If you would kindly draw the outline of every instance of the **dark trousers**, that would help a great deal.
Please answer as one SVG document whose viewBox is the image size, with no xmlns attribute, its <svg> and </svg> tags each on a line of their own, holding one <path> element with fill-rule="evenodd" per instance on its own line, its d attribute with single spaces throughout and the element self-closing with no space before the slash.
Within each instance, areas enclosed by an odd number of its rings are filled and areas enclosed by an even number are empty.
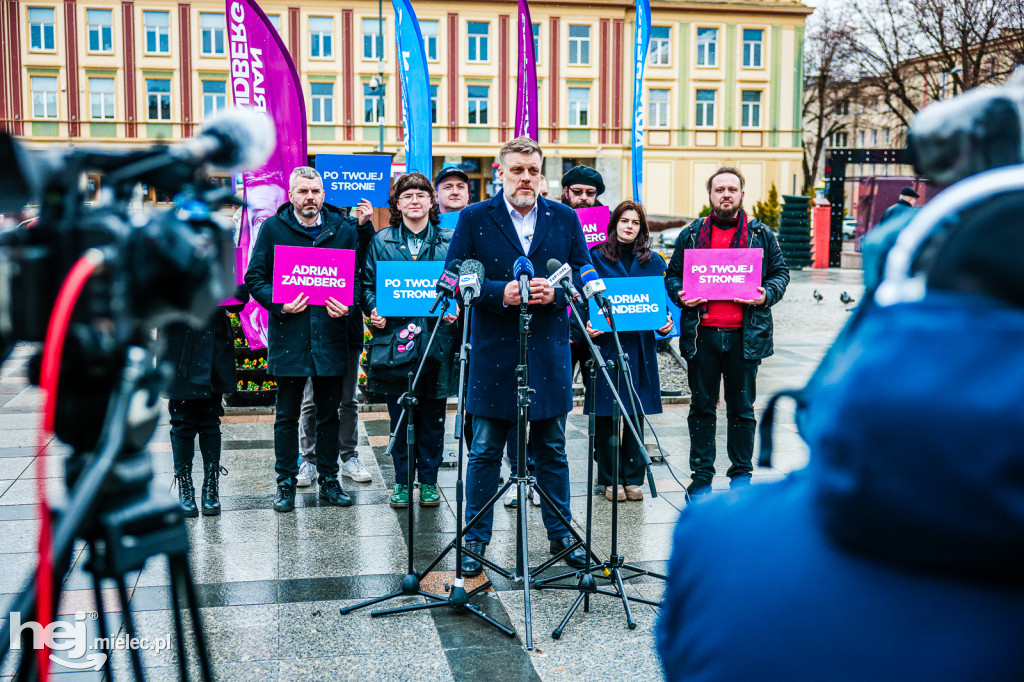
<svg viewBox="0 0 1024 682">
<path fill-rule="evenodd" d="M 307 377 L 274 377 L 278 387 L 274 433 L 276 462 L 277 482 L 291 481 L 294 485 L 298 472 L 298 459 L 295 455 L 303 391 Z M 314 405 L 316 410 L 315 443 L 317 472 L 323 478 L 336 478 L 339 470 L 339 406 L 343 379 L 339 376 L 312 377 Z"/>
<path fill-rule="evenodd" d="M 473 438 L 468 462 L 465 518 L 467 522 L 483 510 L 483 515 L 478 523 L 466 531 L 465 540 L 488 543 L 492 537 L 493 507 L 484 508 L 485 503 L 497 492 L 502 453 L 511 427 L 515 425 L 515 421 L 489 418 L 473 415 Z M 571 520 L 569 480 L 569 471 L 565 451 L 565 416 L 529 422 L 528 443 L 534 453 L 537 483 L 550 496 L 566 521 Z M 557 516 L 549 507 L 546 501 L 542 499 L 541 512 L 549 541 L 569 536 L 570 532 L 560 523 Z"/>
<path fill-rule="evenodd" d="M 612 417 L 597 416 L 596 421 L 595 448 L 595 459 L 597 466 L 597 485 L 608 486 L 613 485 L 614 463 L 612 440 L 615 431 Z M 620 444 L 620 463 L 618 485 L 643 485 L 646 472 L 637 442 L 632 433 L 623 421 L 621 425 Z M 643 439 L 643 423 L 641 422 L 638 431 Z"/>
<path fill-rule="evenodd" d="M 359 360 L 362 350 L 360 345 L 348 349 L 346 370 L 342 378 L 340 405 L 339 445 L 341 462 L 346 462 L 357 456 L 358 432 L 358 402 L 356 398 L 357 380 L 360 370 Z M 304 390 L 299 425 L 299 448 L 302 462 L 315 463 L 315 411 L 313 400 L 312 384 L 307 380 Z"/>
<path fill-rule="evenodd" d="M 439 467 L 442 460 L 444 440 L 444 428 L 446 412 L 446 399 L 419 398 L 414 410 L 415 464 L 416 479 L 422 484 L 436 485 Z M 392 456 L 395 472 L 395 483 L 404 485 L 408 483 L 407 413 L 396 435 Z M 403 409 L 398 395 L 387 395 L 386 399 L 390 420 L 391 431 L 394 432 Z"/>
<path fill-rule="evenodd" d="M 204 465 L 211 463 L 219 463 L 221 451 L 220 417 L 224 415 L 222 400 L 222 394 L 218 393 L 209 398 L 182 400 L 169 400 L 170 426 L 170 436 L 174 466 L 175 470 L 193 464 L 196 437 L 198 434 L 199 446 Z"/>
<path fill-rule="evenodd" d="M 516 421 L 512 421 L 506 439 L 505 453 L 510 465 L 510 470 L 515 473 L 517 465 L 518 441 L 518 429 Z M 473 435 L 473 415 L 466 412 L 465 416 L 463 432 L 466 443 L 472 443 Z M 527 462 L 526 464 L 528 471 L 533 472 L 535 467 L 533 454 L 528 441 L 527 446 Z"/>
<path fill-rule="evenodd" d="M 688 363 L 688 380 L 691 393 L 691 402 L 688 420 L 690 442 L 690 464 L 693 478 L 711 481 L 715 472 L 715 458 L 716 410 L 721 384 L 724 379 L 727 420 L 727 452 L 731 465 L 727 473 L 730 478 L 751 476 L 752 470 L 752 458 L 756 423 L 753 406 L 756 396 L 756 373 L 761 360 L 746 360 L 743 354 L 743 334 L 741 329 L 723 329 L 702 327 L 698 330 L 696 355 Z"/>
</svg>

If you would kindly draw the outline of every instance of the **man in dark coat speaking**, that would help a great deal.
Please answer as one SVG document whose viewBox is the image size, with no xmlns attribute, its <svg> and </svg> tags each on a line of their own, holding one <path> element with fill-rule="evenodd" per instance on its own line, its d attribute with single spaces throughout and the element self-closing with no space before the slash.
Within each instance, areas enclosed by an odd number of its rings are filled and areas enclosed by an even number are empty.
<svg viewBox="0 0 1024 682">
<path fill-rule="evenodd" d="M 530 284 L 529 312 L 533 315 L 528 343 L 528 377 L 532 392 L 529 410 L 529 440 L 535 457 L 537 484 L 548 494 L 566 519 L 571 519 L 568 468 L 565 452 L 565 422 L 572 405 L 569 345 L 569 327 L 564 293 L 551 287 L 544 276 L 549 258 L 569 263 L 575 271 L 591 263 L 581 225 L 572 209 L 539 196 L 542 153 L 539 145 L 524 135 L 504 144 L 499 155 L 502 192 L 490 199 L 462 210 L 448 253 L 448 261 L 474 259 L 484 264 L 485 274 L 481 296 L 474 305 L 471 328 L 473 350 L 470 355 L 467 411 L 473 415 L 473 435 L 468 464 L 466 520 L 473 518 L 497 490 L 502 452 L 508 432 L 517 419 L 515 368 L 518 364 L 520 299 L 519 286 L 513 275 L 513 263 L 525 255 L 533 265 L 535 275 Z M 540 508 L 553 555 L 559 553 L 574 541 L 545 501 Z M 480 521 L 466 532 L 466 548 L 482 556 L 491 537 L 492 515 L 488 509 Z M 463 556 L 463 571 L 468 577 L 480 574 L 482 564 L 467 554 Z M 585 550 L 578 548 L 565 557 L 572 567 L 585 566 Z"/>
<path fill-rule="evenodd" d="M 309 296 L 303 294 L 286 304 L 272 302 L 275 246 L 290 246 L 358 250 L 357 228 L 325 202 L 322 179 L 314 167 L 295 168 L 290 177 L 289 203 L 283 204 L 275 215 L 264 222 L 254 247 L 245 281 L 253 298 L 270 312 L 268 355 L 268 373 L 275 378 L 278 390 L 274 433 L 278 489 L 273 508 L 280 512 L 293 512 L 298 471 L 297 453 L 298 423 L 304 387 L 308 377 L 312 377 L 316 420 L 316 445 L 317 471 L 320 477 L 319 498 L 334 506 L 350 506 L 352 501 L 339 484 L 339 406 L 348 353 L 349 307 L 330 297 L 324 305 L 307 305 Z M 358 288 L 353 281 L 353 300 L 358 300 Z"/>
</svg>

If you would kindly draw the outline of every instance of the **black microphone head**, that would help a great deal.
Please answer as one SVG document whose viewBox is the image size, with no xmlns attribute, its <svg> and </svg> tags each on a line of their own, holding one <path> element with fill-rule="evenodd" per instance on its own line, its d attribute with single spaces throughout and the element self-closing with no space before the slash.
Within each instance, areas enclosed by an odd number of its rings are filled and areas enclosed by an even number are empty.
<svg viewBox="0 0 1024 682">
<path fill-rule="evenodd" d="M 460 259 L 454 259 L 447 265 L 445 269 L 456 273 L 460 273 L 460 267 L 463 261 Z"/>
<path fill-rule="evenodd" d="M 222 169 L 243 168 L 249 169 L 257 168 L 264 164 L 274 151 L 276 146 L 276 133 L 271 119 L 265 114 L 246 108 L 233 108 L 221 112 L 208 119 L 203 125 L 197 137 L 205 136 L 215 138 L 219 144 L 217 148 L 209 157 L 209 162 Z"/>
<path fill-rule="evenodd" d="M 549 275 L 553 274 L 563 265 L 556 259 L 552 258 L 547 261 L 547 268 Z"/>
</svg>

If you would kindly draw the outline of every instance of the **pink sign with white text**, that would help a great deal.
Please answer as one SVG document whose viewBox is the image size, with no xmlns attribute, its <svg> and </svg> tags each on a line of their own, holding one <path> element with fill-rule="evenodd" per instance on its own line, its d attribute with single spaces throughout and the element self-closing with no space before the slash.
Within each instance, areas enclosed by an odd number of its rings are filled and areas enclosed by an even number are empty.
<svg viewBox="0 0 1024 682">
<path fill-rule="evenodd" d="M 610 208 L 605 205 L 585 208 L 575 209 L 581 224 L 586 241 L 586 245 L 588 249 L 607 241 L 607 230 L 610 219 Z"/>
<path fill-rule="evenodd" d="M 279 303 L 291 303 L 301 294 L 309 296 L 308 305 L 325 305 L 327 298 L 332 297 L 345 306 L 351 306 L 353 302 L 356 251 L 349 250 L 309 247 L 275 246 L 272 302 Z"/>
<path fill-rule="evenodd" d="M 683 279 L 684 300 L 703 298 L 709 300 L 731 300 L 735 299 L 754 300 L 761 298 L 758 288 L 761 284 L 763 250 L 759 248 L 731 248 L 729 249 L 687 249 L 684 254 Z"/>
</svg>

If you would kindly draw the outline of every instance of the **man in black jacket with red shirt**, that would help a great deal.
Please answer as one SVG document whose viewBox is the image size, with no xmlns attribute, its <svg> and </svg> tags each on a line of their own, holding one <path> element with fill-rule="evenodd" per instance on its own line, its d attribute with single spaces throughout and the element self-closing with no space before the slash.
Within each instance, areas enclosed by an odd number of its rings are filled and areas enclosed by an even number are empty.
<svg viewBox="0 0 1024 682">
<path fill-rule="evenodd" d="M 748 217 L 742 207 L 744 179 L 737 169 L 722 166 L 709 179 L 707 183 L 712 214 L 688 226 L 680 235 L 666 273 L 666 286 L 670 297 L 682 310 L 680 329 L 680 352 L 687 360 L 691 402 L 688 419 L 692 483 L 686 488 L 692 496 L 709 491 L 715 471 L 716 410 L 721 384 L 724 380 L 727 417 L 727 450 L 731 465 L 728 472 L 732 487 L 749 484 L 752 472 L 752 457 L 756 424 L 753 407 L 756 394 L 756 375 L 760 360 L 773 354 L 771 306 L 781 300 L 789 281 L 789 272 L 774 233 L 757 219 Z M 697 248 L 759 248 L 763 250 L 761 296 L 755 300 L 711 301 L 686 294 L 681 288 L 685 250 Z"/>
<path fill-rule="evenodd" d="M 290 176 L 289 203 L 281 206 L 275 215 L 263 223 L 253 250 L 245 280 L 254 299 L 269 311 L 268 372 L 277 382 L 275 441 L 277 488 L 274 509 L 280 512 L 293 511 L 298 467 L 296 452 L 299 417 L 303 391 L 307 378 L 312 377 L 316 418 L 316 453 L 320 500 L 335 506 L 350 506 L 353 500 L 342 490 L 339 480 L 339 405 L 349 346 L 349 307 L 330 297 L 324 305 L 307 305 L 308 296 L 301 294 L 293 301 L 283 304 L 273 302 L 273 272 L 275 248 L 280 245 L 336 249 L 358 250 L 357 229 L 335 209 L 325 204 L 322 178 L 312 167 L 298 167 Z M 353 281 L 353 301 L 358 300 L 357 282 Z"/>
</svg>

